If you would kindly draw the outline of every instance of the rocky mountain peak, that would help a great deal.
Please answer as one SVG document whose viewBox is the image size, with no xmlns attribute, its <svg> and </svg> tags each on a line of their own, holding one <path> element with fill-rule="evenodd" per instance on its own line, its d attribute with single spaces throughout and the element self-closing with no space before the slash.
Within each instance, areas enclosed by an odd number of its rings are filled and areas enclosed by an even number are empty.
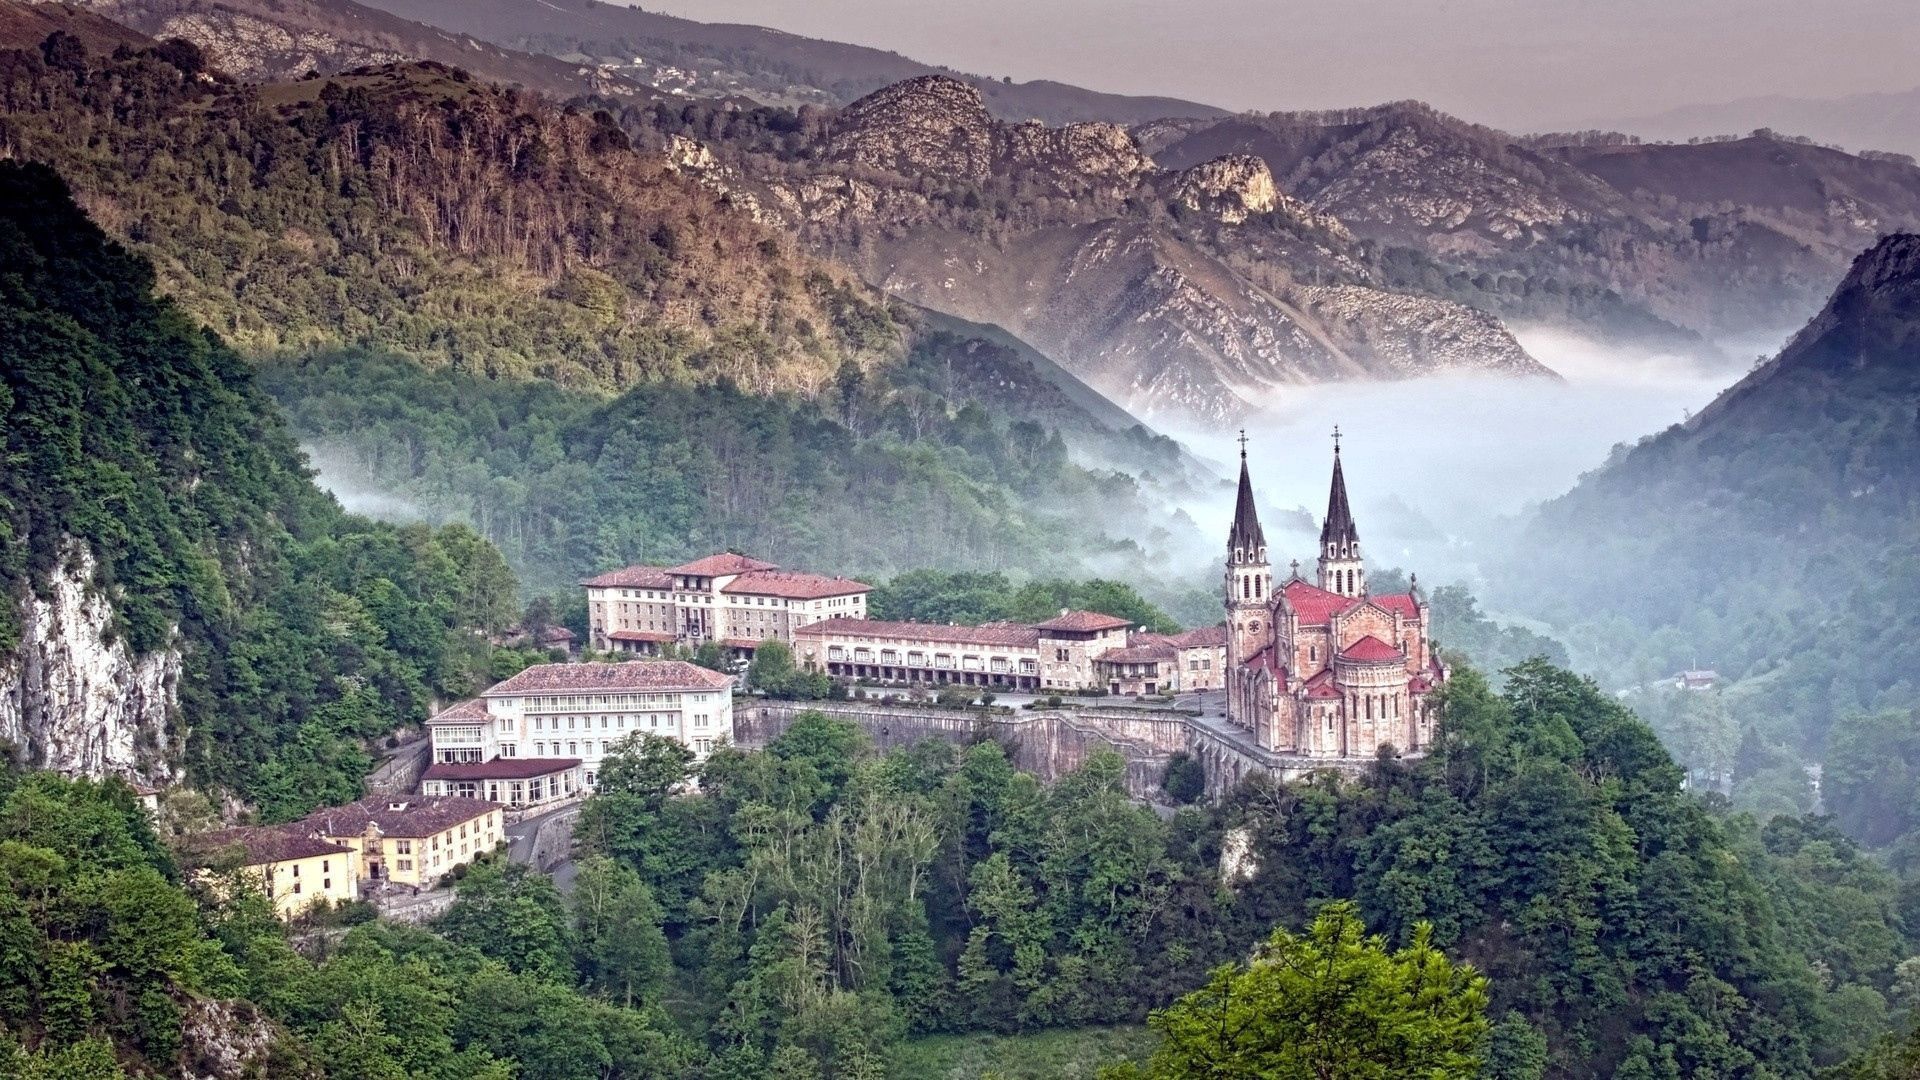
<svg viewBox="0 0 1920 1080">
<path fill-rule="evenodd" d="M 1857 257 L 1825 306 L 1776 358 L 1771 367 L 1817 367 L 1837 370 L 1869 366 L 1894 365 L 1920 370 L 1920 357 L 1915 357 L 1915 345 L 1920 342 L 1920 234 L 1897 233 L 1887 235 Z"/>
<path fill-rule="evenodd" d="M 927 75 L 886 86 L 843 109 L 829 150 L 832 157 L 850 164 L 910 175 L 923 172 L 977 181 L 987 178 L 994 155 L 994 122 L 978 89 L 970 84 L 944 76 Z"/>
<path fill-rule="evenodd" d="M 1858 256 L 1836 294 L 1836 301 L 1853 290 L 1862 290 L 1889 299 L 1903 296 L 1908 304 L 1920 299 L 1920 233 L 1896 233 L 1882 237 L 1878 243 Z"/>
<path fill-rule="evenodd" d="M 1229 224 L 1237 224 L 1252 216 L 1270 212 L 1278 206 L 1282 197 L 1268 164 L 1262 158 L 1245 154 L 1232 154 L 1205 162 L 1176 174 L 1171 199 L 1188 208 L 1212 215 Z"/>
</svg>

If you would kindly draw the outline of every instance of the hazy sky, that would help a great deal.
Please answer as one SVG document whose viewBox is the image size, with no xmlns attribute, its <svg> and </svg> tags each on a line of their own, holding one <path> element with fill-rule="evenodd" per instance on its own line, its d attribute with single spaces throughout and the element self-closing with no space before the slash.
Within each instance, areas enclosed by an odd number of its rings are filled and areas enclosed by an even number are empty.
<svg viewBox="0 0 1920 1080">
<path fill-rule="evenodd" d="M 1771 93 L 1816 97 L 1907 89 L 1920 83 L 1920 1 L 1904 0 L 1344 0 L 938 0 L 646 0 L 644 7 L 702 20 L 757 23 L 798 33 L 892 49 L 917 59 L 988 75 L 1056 79 L 1114 91 L 1168 93 L 1238 109 L 1320 108 L 1418 97 L 1477 121 L 1519 128 L 1562 125 Z"/>
</svg>

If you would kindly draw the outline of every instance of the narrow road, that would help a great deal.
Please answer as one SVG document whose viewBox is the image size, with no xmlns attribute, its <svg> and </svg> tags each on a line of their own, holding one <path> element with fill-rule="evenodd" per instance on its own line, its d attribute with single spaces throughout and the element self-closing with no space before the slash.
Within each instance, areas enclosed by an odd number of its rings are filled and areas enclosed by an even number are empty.
<svg viewBox="0 0 1920 1080">
<path fill-rule="evenodd" d="M 580 803 L 573 804 L 541 814 L 527 817 L 506 827 L 509 860 L 550 876 L 563 893 L 570 891 L 575 871 L 571 851 L 572 832 L 580 813 Z"/>
</svg>

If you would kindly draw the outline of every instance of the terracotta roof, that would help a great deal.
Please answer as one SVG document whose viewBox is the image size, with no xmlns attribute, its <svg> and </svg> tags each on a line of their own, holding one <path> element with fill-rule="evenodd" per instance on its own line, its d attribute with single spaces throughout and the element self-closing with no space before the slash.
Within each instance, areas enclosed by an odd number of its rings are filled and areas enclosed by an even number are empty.
<svg viewBox="0 0 1920 1080">
<path fill-rule="evenodd" d="M 1126 647 L 1107 650 L 1094 658 L 1094 663 L 1137 663 L 1175 660 L 1177 655 L 1175 648 L 1164 639 L 1143 643 L 1131 644 Z"/>
<path fill-rule="evenodd" d="M 1293 579 L 1283 586 L 1282 594 L 1287 602 L 1298 615 L 1303 625 L 1320 625 L 1329 622 L 1333 615 L 1345 611 L 1358 601 L 1320 588 L 1300 579 Z"/>
<path fill-rule="evenodd" d="M 371 823 L 384 835 L 407 838 L 427 837 L 498 810 L 498 805 L 483 800 L 460 797 L 407 795 L 371 797 L 341 806 L 321 809 L 300 820 L 298 826 L 303 830 L 329 837 L 347 837 L 363 835 Z"/>
<path fill-rule="evenodd" d="M 573 642 L 577 636 L 568 628 L 559 626 L 550 626 L 541 635 L 541 642 Z"/>
<path fill-rule="evenodd" d="M 1168 639 L 1176 648 L 1224 647 L 1228 639 L 1228 629 L 1223 623 L 1212 626 L 1197 628 L 1175 635 Z"/>
<path fill-rule="evenodd" d="M 724 644 L 732 648 L 751 650 L 756 650 L 762 642 L 762 639 L 740 638 L 724 638 Z"/>
<path fill-rule="evenodd" d="M 1368 598 L 1375 604 L 1390 612 L 1396 612 L 1409 619 L 1418 618 L 1418 602 L 1409 592 L 1374 596 Z"/>
<path fill-rule="evenodd" d="M 629 630 L 618 630 L 607 633 L 609 640 L 658 643 L 667 643 L 675 640 L 674 634 L 666 632 L 660 632 Z"/>
<path fill-rule="evenodd" d="M 305 858 L 349 853 L 351 848 L 309 834 L 305 829 L 283 825 L 266 827 L 239 827 L 217 830 L 188 837 L 182 842 L 183 852 L 194 865 L 204 866 L 223 861 L 228 852 L 239 851 L 245 867 Z"/>
<path fill-rule="evenodd" d="M 1400 650 L 1372 635 L 1367 635 L 1354 642 L 1339 654 L 1341 659 L 1364 662 L 1404 660 L 1404 655 Z"/>
<path fill-rule="evenodd" d="M 1325 669 L 1302 684 L 1308 698 L 1315 699 L 1338 699 L 1343 696 L 1334 684 L 1332 669 Z"/>
<path fill-rule="evenodd" d="M 672 587 L 672 578 L 667 570 L 657 567 L 636 565 L 604 573 L 596 577 L 583 580 L 581 584 L 588 587 L 617 587 L 667 589 Z"/>
<path fill-rule="evenodd" d="M 428 780 L 504 780 L 536 778 L 567 771 L 581 765 L 581 758 L 513 758 L 497 757 L 487 761 L 475 763 L 434 763 L 424 771 L 422 778 Z"/>
<path fill-rule="evenodd" d="M 773 570 L 759 570 L 743 574 L 722 589 L 722 593 L 774 596 L 791 599 L 816 599 L 870 592 L 873 586 L 850 579 L 795 571 Z"/>
<path fill-rule="evenodd" d="M 686 576 L 713 577 L 741 574 L 756 571 L 777 569 L 777 565 L 735 553 L 718 553 L 668 569 L 667 573 Z"/>
<path fill-rule="evenodd" d="M 1303 625 L 1320 625 L 1329 622 L 1333 615 L 1347 612 L 1369 601 L 1390 613 L 1397 613 L 1408 619 L 1418 618 L 1418 602 L 1410 593 L 1400 593 L 1351 598 L 1321 589 L 1301 579 L 1296 579 L 1287 583 L 1282 590 L 1284 596 L 1298 614 Z"/>
<path fill-rule="evenodd" d="M 1418 675 L 1411 678 L 1408 685 L 1409 692 L 1416 694 L 1430 692 L 1433 688 L 1433 683 L 1426 675 Z"/>
<path fill-rule="evenodd" d="M 729 676 L 679 660 L 640 661 L 618 663 L 567 663 L 534 665 L 485 691 L 486 697 L 562 691 L 600 692 L 727 689 L 734 682 Z"/>
<path fill-rule="evenodd" d="M 1136 624 L 1129 620 L 1105 614 L 1085 611 L 1069 610 L 1044 622 L 1033 624 L 1034 628 L 1041 631 L 1096 632 L 1130 627 Z"/>
<path fill-rule="evenodd" d="M 1036 648 L 1039 634 L 1033 627 L 1009 623 L 992 623 L 979 626 L 969 626 L 903 621 L 870 620 L 836 617 L 810 623 L 795 630 L 796 637 L 823 637 L 830 636 L 901 639 L 911 643 Z"/>
<path fill-rule="evenodd" d="M 449 724 L 470 724 L 484 722 L 489 716 L 483 698 L 472 698 L 458 703 L 432 716 L 426 723 L 430 726 Z"/>
</svg>

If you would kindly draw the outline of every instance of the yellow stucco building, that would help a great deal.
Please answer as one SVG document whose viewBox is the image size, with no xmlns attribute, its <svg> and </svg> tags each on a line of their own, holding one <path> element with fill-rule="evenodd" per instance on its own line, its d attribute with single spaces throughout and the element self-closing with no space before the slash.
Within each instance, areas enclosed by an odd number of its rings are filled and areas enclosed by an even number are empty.
<svg viewBox="0 0 1920 1080">
<path fill-rule="evenodd" d="M 475 798 L 411 795 L 370 797 L 343 806 L 321 809 L 296 825 L 307 834 L 353 850 L 363 877 L 406 885 L 431 886 L 451 870 L 499 847 L 505 840 L 503 807 Z"/>
<path fill-rule="evenodd" d="M 298 826 L 230 828 L 202 834 L 190 840 L 190 855 L 203 873 L 214 874 L 235 869 L 258 886 L 269 896 L 282 919 L 298 917 L 318 902 L 343 903 L 358 899 L 359 856 L 351 847 L 307 834 Z"/>
</svg>

